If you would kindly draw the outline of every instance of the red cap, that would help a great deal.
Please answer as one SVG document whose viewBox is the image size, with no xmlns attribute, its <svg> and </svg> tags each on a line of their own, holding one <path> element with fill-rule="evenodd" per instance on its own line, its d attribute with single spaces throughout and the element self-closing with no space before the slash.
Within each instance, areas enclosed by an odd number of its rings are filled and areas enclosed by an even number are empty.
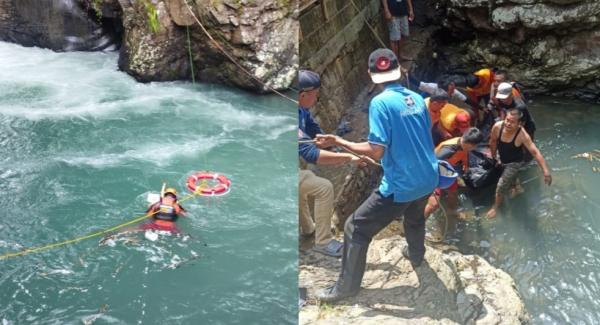
<svg viewBox="0 0 600 325">
<path fill-rule="evenodd" d="M 456 126 L 460 131 L 464 131 L 470 127 L 470 116 L 468 113 L 464 112 L 458 112 L 455 117 Z"/>
</svg>

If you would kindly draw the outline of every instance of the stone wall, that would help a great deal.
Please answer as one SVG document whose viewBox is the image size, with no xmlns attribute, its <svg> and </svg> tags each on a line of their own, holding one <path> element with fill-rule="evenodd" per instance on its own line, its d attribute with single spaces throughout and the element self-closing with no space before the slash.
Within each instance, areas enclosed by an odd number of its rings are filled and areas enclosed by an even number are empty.
<svg viewBox="0 0 600 325">
<path fill-rule="evenodd" d="M 385 35 L 385 27 L 382 23 L 382 17 L 379 11 L 381 0 L 355 0 L 351 1 L 333 0 L 322 0 L 300 14 L 300 67 L 313 70 L 321 74 L 322 84 L 320 99 L 313 113 L 327 132 L 334 132 L 343 116 L 352 105 L 362 89 L 370 84 L 370 80 L 367 74 L 367 59 L 370 52 L 381 46 L 364 22 L 365 17 L 376 30 L 379 35 Z M 359 10 L 354 7 L 354 3 Z"/>
<path fill-rule="evenodd" d="M 355 0 L 351 1 L 331 0 L 322 0 L 300 13 L 300 67 L 313 70 L 321 74 L 322 84 L 319 101 L 312 112 L 326 133 L 335 133 L 340 124 L 344 124 L 351 132 L 343 136 L 354 141 L 359 141 L 367 135 L 367 112 L 363 107 L 369 102 L 365 92 L 371 83 L 367 70 L 367 60 L 371 51 L 382 46 L 364 20 L 366 19 L 378 35 L 385 35 L 385 28 L 380 11 L 380 0 Z M 336 194 L 334 223 L 341 229 L 344 221 L 366 197 L 378 181 L 380 170 L 376 168 L 359 169 L 351 166 L 328 167 L 324 166 L 310 166 L 316 173 L 331 180 Z"/>
</svg>

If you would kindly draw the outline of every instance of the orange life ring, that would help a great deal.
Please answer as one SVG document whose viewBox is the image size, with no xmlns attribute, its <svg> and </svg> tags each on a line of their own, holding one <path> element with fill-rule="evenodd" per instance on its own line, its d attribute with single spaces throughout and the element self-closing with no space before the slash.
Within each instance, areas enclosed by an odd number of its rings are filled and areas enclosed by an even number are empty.
<svg viewBox="0 0 600 325">
<path fill-rule="evenodd" d="M 209 172 L 196 172 L 196 173 L 187 178 L 187 186 L 189 190 L 199 195 L 204 196 L 217 196 L 226 194 L 230 191 L 231 181 L 225 176 L 217 173 Z M 211 181 L 216 182 L 216 185 L 204 187 L 197 185 L 198 181 Z"/>
</svg>

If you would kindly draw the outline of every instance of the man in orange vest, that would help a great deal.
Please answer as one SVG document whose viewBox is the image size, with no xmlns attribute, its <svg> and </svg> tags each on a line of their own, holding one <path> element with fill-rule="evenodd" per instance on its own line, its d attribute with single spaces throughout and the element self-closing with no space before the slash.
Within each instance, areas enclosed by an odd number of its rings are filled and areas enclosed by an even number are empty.
<svg viewBox="0 0 600 325">
<path fill-rule="evenodd" d="M 468 100 L 466 101 L 474 110 L 476 121 L 480 120 L 479 111 L 486 107 L 490 99 L 490 90 L 495 74 L 495 69 L 485 68 L 477 71 L 472 74 L 464 76 L 465 75 L 457 75 L 447 76 L 448 79 L 454 81 L 455 86 L 466 87 Z M 480 103 L 483 99 L 484 104 Z"/>
<path fill-rule="evenodd" d="M 471 119 L 470 115 L 467 111 L 452 104 L 448 103 L 442 108 L 440 118 L 440 125 L 444 133 L 450 135 L 450 137 L 445 137 L 444 140 L 445 140 L 451 137 L 460 137 L 467 129 L 471 127 Z"/>
<path fill-rule="evenodd" d="M 167 188 L 162 195 L 159 201 L 149 206 L 147 210 L 147 214 L 153 216 L 153 221 L 140 225 L 140 230 L 153 230 L 168 231 L 174 233 L 179 233 L 180 231 L 175 224 L 180 215 L 186 216 L 185 210 L 177 201 L 177 191 L 173 188 Z"/>
<path fill-rule="evenodd" d="M 431 119 L 432 125 L 431 129 L 432 137 L 435 146 L 436 146 L 445 139 L 450 138 L 451 134 L 442 127 L 440 122 L 441 114 L 442 109 L 448 104 L 449 97 L 447 93 L 440 89 L 436 89 L 431 96 L 425 99 L 425 103 L 429 113 Z"/>
<path fill-rule="evenodd" d="M 490 92 L 491 86 L 493 82 L 495 74 L 495 69 L 485 68 L 477 71 L 471 75 L 467 76 L 466 81 L 467 81 L 466 85 L 467 95 L 469 98 L 469 102 L 474 109 L 478 120 L 479 118 L 479 111 L 485 107 L 486 107 L 490 99 Z M 483 99 L 483 104 L 480 103 Z"/>
<path fill-rule="evenodd" d="M 445 141 L 439 144 L 435 149 L 436 158 L 439 160 L 444 160 L 448 162 L 454 167 L 456 171 L 462 171 L 463 175 L 468 169 L 468 153 L 477 147 L 477 145 L 483 141 L 483 134 L 477 128 L 473 127 L 465 131 L 461 137 L 456 137 Z M 438 200 L 435 196 L 440 197 L 442 193 L 446 193 L 446 201 L 448 214 L 452 216 L 456 216 L 458 204 L 458 183 L 456 182 L 447 189 L 440 191 L 438 188 L 429 198 L 428 203 L 425 209 L 425 216 L 427 217 L 439 208 Z"/>
</svg>

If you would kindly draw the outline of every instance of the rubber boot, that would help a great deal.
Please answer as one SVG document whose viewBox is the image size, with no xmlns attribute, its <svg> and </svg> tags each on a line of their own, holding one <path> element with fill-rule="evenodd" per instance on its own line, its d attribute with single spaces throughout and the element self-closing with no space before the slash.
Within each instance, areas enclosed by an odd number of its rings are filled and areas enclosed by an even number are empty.
<svg viewBox="0 0 600 325">
<path fill-rule="evenodd" d="M 365 269 L 368 248 L 368 244 L 362 244 L 351 241 L 348 236 L 345 236 L 344 241 L 344 247 L 342 261 L 342 269 L 338 280 L 335 285 L 326 289 L 319 293 L 318 298 L 324 302 L 333 302 L 356 295 L 360 289 L 361 284 Z"/>
</svg>

